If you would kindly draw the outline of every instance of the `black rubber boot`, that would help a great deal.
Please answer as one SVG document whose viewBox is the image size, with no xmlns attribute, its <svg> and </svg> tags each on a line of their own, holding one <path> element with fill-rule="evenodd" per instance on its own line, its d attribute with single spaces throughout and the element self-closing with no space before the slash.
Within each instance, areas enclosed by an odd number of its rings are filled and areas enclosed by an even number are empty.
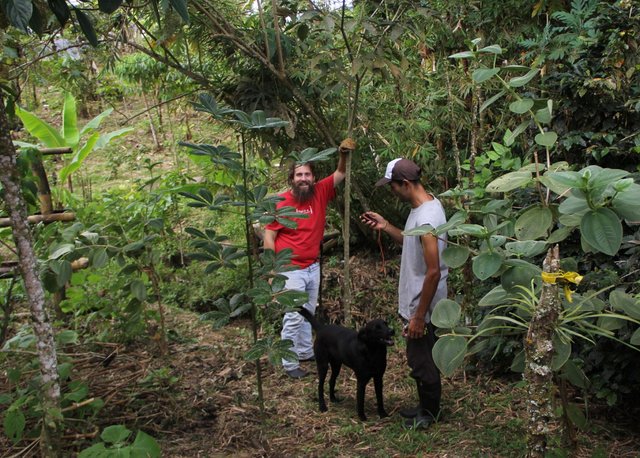
<svg viewBox="0 0 640 458">
<path fill-rule="evenodd" d="M 420 381 L 416 381 L 418 389 L 418 394 L 420 402 L 420 407 L 414 417 L 407 417 L 404 424 L 406 428 L 415 429 L 423 429 L 428 427 L 433 423 L 437 421 L 440 413 L 441 383 L 429 384 Z"/>
<path fill-rule="evenodd" d="M 418 405 L 401 409 L 399 412 L 400 416 L 407 419 L 414 418 L 419 414 L 421 409 L 419 403 Z"/>
</svg>

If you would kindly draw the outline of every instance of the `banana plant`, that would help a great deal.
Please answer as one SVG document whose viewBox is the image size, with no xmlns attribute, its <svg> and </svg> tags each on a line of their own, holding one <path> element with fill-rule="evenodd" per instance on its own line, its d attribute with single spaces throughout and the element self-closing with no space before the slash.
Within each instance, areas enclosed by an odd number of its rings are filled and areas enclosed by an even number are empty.
<svg viewBox="0 0 640 458">
<path fill-rule="evenodd" d="M 67 147 L 72 149 L 73 157 L 59 172 L 59 177 L 61 182 L 80 168 L 83 162 L 92 151 L 102 148 L 115 139 L 125 135 L 133 130 L 130 126 L 107 133 L 98 132 L 101 122 L 114 110 L 109 108 L 95 117 L 81 128 L 78 125 L 76 105 L 76 100 L 70 93 L 66 92 L 62 112 L 62 125 L 57 129 L 35 114 L 16 106 L 16 113 L 23 123 L 26 130 L 35 137 L 47 148 L 63 148 Z M 17 141 L 13 143 L 19 147 L 39 147 L 36 145 Z"/>
</svg>

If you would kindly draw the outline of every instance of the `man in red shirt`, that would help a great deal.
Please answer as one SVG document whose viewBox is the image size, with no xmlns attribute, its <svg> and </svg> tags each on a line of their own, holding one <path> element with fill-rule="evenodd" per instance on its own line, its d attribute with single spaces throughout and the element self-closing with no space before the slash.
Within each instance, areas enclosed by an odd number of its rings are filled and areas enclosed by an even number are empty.
<svg viewBox="0 0 640 458">
<path fill-rule="evenodd" d="M 276 207 L 290 206 L 295 208 L 297 212 L 307 214 L 308 218 L 295 219 L 298 226 L 294 229 L 289 229 L 278 223 L 274 222 L 266 226 L 264 237 L 264 249 L 270 249 L 276 252 L 288 248 L 293 250 L 291 263 L 299 269 L 282 274 L 288 277 L 284 288 L 306 292 L 309 300 L 303 306 L 313 314 L 317 304 L 320 281 L 320 267 L 318 262 L 320 247 L 323 239 L 327 205 L 336 195 L 335 188 L 344 180 L 346 168 L 346 156 L 352 149 L 341 146 L 338 164 L 333 174 L 317 182 L 313 163 L 299 164 L 293 163 L 290 169 L 288 180 L 291 189 L 281 194 L 284 199 L 278 203 Z M 299 362 L 313 359 L 312 334 L 310 324 L 298 312 L 289 312 L 284 315 L 281 336 L 282 340 L 289 339 L 294 343 L 292 349 L 298 356 L 299 361 L 283 360 L 283 366 L 288 376 L 298 379 L 307 375 L 306 371 L 300 368 Z"/>
</svg>

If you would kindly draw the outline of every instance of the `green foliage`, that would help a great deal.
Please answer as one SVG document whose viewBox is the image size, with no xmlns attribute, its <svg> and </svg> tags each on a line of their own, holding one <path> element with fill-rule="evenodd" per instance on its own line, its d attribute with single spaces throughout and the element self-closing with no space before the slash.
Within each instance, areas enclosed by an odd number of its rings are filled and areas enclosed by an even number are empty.
<svg viewBox="0 0 640 458">
<path fill-rule="evenodd" d="M 123 456 L 156 458 L 161 456 L 161 450 L 159 445 L 155 439 L 141 430 L 137 432 L 132 443 L 129 439 L 132 432 L 123 425 L 113 425 L 105 428 L 100 435 L 101 441 L 86 449 L 80 452 L 78 456 L 83 458 L 98 457 L 110 458 Z"/>
<path fill-rule="evenodd" d="M 133 130 L 132 128 L 124 128 L 105 134 L 101 134 L 97 131 L 103 119 L 109 115 L 113 110 L 106 110 L 91 120 L 80 130 L 77 125 L 76 101 L 72 94 L 66 93 L 62 113 L 62 125 L 58 131 L 48 123 L 34 114 L 18 107 L 15 112 L 20 118 L 28 131 L 48 148 L 61 148 L 68 147 L 72 149 L 73 156 L 69 163 L 60 171 L 60 181 L 64 182 L 68 176 L 80 168 L 85 159 L 93 150 L 102 148 L 115 139 L 127 134 Z M 33 145 L 17 142 L 18 146 L 29 147 L 36 147 Z M 89 134 L 89 136 L 80 147 L 80 138 Z"/>
<path fill-rule="evenodd" d="M 248 166 L 247 140 L 267 129 L 280 128 L 288 123 L 276 118 L 267 118 L 264 112 L 259 110 L 249 115 L 241 111 L 219 106 L 212 96 L 203 94 L 194 105 L 197 110 L 211 115 L 214 119 L 227 123 L 239 132 L 242 148 L 241 155 L 222 145 L 217 146 L 187 143 L 181 143 L 191 149 L 191 154 L 208 157 L 215 166 L 236 177 L 232 182 L 242 182 L 225 188 L 217 196 L 204 186 L 195 192 L 181 192 L 183 196 L 191 200 L 188 205 L 194 208 L 204 208 L 216 212 L 229 212 L 236 208 L 240 209 L 244 220 L 245 244 L 244 249 L 230 244 L 227 237 L 219 235 L 212 229 L 187 228 L 186 232 L 192 236 L 192 245 L 196 251 L 191 257 L 196 260 L 208 262 L 204 273 L 211 273 L 221 268 L 234 268 L 239 259 L 246 259 L 249 270 L 249 288 L 246 294 L 235 294 L 230 299 L 220 298 L 214 302 L 215 310 L 203 314 L 201 318 L 213 321 L 214 327 L 220 327 L 247 311 L 251 313 L 253 330 L 253 346 L 244 356 L 259 365 L 260 359 L 266 356 L 271 364 L 280 364 L 282 358 L 295 359 L 296 355 L 290 349 L 292 342 L 275 339 L 271 336 L 258 338 L 258 321 L 265 322 L 268 315 L 290 310 L 304 303 L 307 298 L 306 293 L 284 290 L 285 277 L 280 273 L 294 268 L 290 265 L 291 250 L 283 250 L 276 254 L 267 249 L 259 259 L 261 265 L 255 269 L 251 247 L 252 233 L 250 229 L 254 223 L 267 224 L 277 221 L 288 227 L 296 227 L 295 219 L 301 216 L 291 207 L 276 208 L 276 203 L 283 199 L 276 196 L 269 196 L 267 187 L 254 181 L 259 175 L 251 173 Z M 323 159 L 336 149 L 315 155 L 316 150 L 306 152 L 316 159 Z M 258 369 L 257 378 L 259 397 L 262 392 L 262 380 Z"/>
<path fill-rule="evenodd" d="M 588 253 L 601 253 L 608 256 L 619 256 L 627 223 L 640 220 L 637 204 L 640 194 L 628 171 L 591 165 L 574 172 L 567 163 L 551 163 L 553 150 L 560 147 L 557 133 L 549 129 L 554 118 L 554 101 L 550 99 L 535 99 L 525 95 L 528 87 L 541 72 L 535 68 L 502 66 L 496 67 L 494 58 L 491 67 L 477 69 L 471 76 L 476 83 L 497 85 L 501 90 L 481 107 L 485 110 L 503 97 L 511 99 L 506 108 L 513 115 L 526 117 L 515 130 L 505 133 L 504 146 L 493 147 L 503 152 L 535 125 L 534 143 L 546 150 L 546 163 L 521 163 L 515 171 L 503 166 L 499 176 L 482 184 L 494 199 L 482 198 L 485 194 L 475 193 L 476 199 L 458 205 L 458 212 L 452 217 L 454 221 L 437 228 L 425 227 L 409 231 L 404 235 L 415 235 L 423 233 L 444 234 L 458 243 L 455 248 L 448 248 L 443 255 L 445 261 L 459 267 L 473 253 L 472 272 L 480 281 L 499 277 L 501 285 L 494 288 L 480 300 L 480 307 L 489 307 L 475 332 L 457 325 L 462 316 L 459 306 L 448 301 L 437 303 L 433 316 L 441 336 L 434 350 L 434 360 L 444 374 L 450 374 L 463 364 L 465 354 L 493 350 L 494 355 L 519 346 L 507 342 L 523 338 L 538 306 L 540 271 L 534 261 L 553 244 L 564 241 L 575 231 L 580 237 L 582 256 Z M 588 378 L 571 357 L 573 351 L 595 347 L 602 337 L 638 351 L 637 298 L 620 290 L 604 297 L 604 290 L 577 294 L 567 293 L 554 329 L 552 370 L 578 386 L 587 386 Z M 470 43 L 470 50 L 449 56 L 454 59 L 470 59 L 482 65 L 485 59 L 479 39 Z M 524 352 L 512 352 L 511 369 L 522 371 L 525 365 Z M 581 414 L 568 404 L 568 415 L 582 424 Z M 456 197 L 456 192 L 450 191 L 446 195 Z M 520 75 L 508 76 L 515 69 Z M 500 48 L 496 47 L 491 52 L 500 53 Z"/>
<path fill-rule="evenodd" d="M 42 402 L 40 391 L 40 377 L 37 370 L 38 360 L 35 354 L 35 335 L 30 327 L 24 326 L 11 338 L 6 341 L 0 354 L 0 362 L 6 370 L 9 391 L 0 393 L 0 405 L 3 411 L 2 418 L 4 433 L 13 443 L 17 443 L 24 438 L 38 434 L 41 427 L 40 421 L 43 416 L 62 422 L 94 417 L 102 408 L 105 403 L 99 398 L 94 398 L 89 395 L 89 388 L 84 380 L 72 380 L 71 375 L 73 366 L 63 355 L 60 359 L 58 366 L 62 395 L 60 409 L 47 407 Z M 69 329 L 56 333 L 55 342 L 58 354 L 63 353 L 66 346 L 78 344 L 78 333 Z"/>
</svg>

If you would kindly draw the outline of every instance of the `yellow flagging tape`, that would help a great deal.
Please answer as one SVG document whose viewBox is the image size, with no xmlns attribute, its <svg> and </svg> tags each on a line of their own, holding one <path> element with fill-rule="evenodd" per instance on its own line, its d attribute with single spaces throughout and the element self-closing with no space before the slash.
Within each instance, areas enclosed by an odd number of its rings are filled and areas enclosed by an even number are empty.
<svg viewBox="0 0 640 458">
<path fill-rule="evenodd" d="M 571 303 L 573 299 L 572 300 L 572 295 L 573 291 L 569 288 L 571 283 L 577 285 L 582 281 L 583 277 L 576 272 L 568 272 L 560 271 L 555 273 L 542 272 L 541 276 L 543 281 L 550 284 L 562 284 L 564 287 L 564 293 L 567 300 Z"/>
</svg>

